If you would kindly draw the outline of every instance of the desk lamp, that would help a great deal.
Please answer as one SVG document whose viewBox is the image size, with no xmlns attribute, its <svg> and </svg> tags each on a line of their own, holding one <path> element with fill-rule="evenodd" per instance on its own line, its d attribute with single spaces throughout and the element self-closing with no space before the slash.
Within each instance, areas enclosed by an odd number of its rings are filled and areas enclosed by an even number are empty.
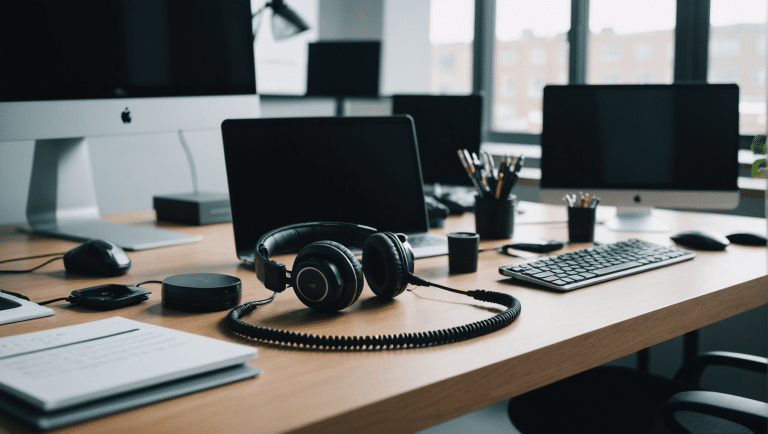
<svg viewBox="0 0 768 434">
<path fill-rule="evenodd" d="M 281 0 L 274 0 L 265 4 L 265 5 L 252 15 L 253 25 L 253 37 L 254 43 L 261 23 L 262 16 L 267 8 L 273 9 L 272 20 L 272 32 L 275 40 L 281 40 L 285 39 L 309 29 L 309 27 L 306 23 L 295 11 L 290 8 Z"/>
</svg>

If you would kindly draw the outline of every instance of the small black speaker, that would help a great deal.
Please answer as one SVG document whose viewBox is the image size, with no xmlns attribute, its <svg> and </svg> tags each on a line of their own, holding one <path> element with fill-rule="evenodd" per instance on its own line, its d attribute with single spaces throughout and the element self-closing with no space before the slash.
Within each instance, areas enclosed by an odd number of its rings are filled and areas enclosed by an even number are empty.
<svg viewBox="0 0 768 434">
<path fill-rule="evenodd" d="M 209 312 L 227 310 L 240 304 L 242 293 L 242 284 L 239 278 L 227 275 L 211 273 L 194 273 L 171 276 L 162 281 L 162 302 L 165 307 L 181 311 L 200 312 Z"/>
</svg>

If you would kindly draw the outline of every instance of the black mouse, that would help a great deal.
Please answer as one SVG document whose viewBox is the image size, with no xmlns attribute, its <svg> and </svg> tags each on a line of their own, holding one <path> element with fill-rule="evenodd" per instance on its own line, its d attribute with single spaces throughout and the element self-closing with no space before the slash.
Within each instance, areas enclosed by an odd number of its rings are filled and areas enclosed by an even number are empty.
<svg viewBox="0 0 768 434">
<path fill-rule="evenodd" d="M 506 250 L 508 248 L 537 253 L 546 253 L 558 250 L 563 248 L 565 243 L 561 241 L 553 240 L 538 240 L 540 241 L 523 242 L 515 243 L 502 246 L 502 249 Z"/>
<path fill-rule="evenodd" d="M 69 251 L 64 256 L 64 264 L 67 271 L 72 273 L 93 276 L 107 277 L 120 275 L 125 273 L 131 267 L 131 261 L 123 249 L 116 245 L 109 242 L 97 239 L 91 239 Z"/>
<path fill-rule="evenodd" d="M 726 237 L 731 243 L 743 245 L 754 246 L 764 246 L 768 245 L 768 239 L 764 233 L 753 232 L 743 231 L 739 231 L 741 232 L 736 232 L 726 235 Z"/>
<path fill-rule="evenodd" d="M 686 247 L 688 247 L 699 250 L 710 250 L 714 251 L 719 250 L 724 250 L 731 242 L 725 237 L 719 234 L 711 232 L 699 230 L 689 230 L 676 233 L 670 237 L 675 242 Z"/>
</svg>

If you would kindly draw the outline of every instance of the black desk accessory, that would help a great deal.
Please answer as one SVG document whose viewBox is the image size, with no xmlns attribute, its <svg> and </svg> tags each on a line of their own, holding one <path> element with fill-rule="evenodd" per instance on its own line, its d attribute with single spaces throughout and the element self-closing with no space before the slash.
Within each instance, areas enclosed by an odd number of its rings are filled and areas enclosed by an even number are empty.
<svg viewBox="0 0 768 434">
<path fill-rule="evenodd" d="M 227 275 L 212 273 L 192 273 L 168 277 L 162 281 L 162 302 L 164 307 L 182 311 L 201 312 L 209 312 L 226 310 L 238 305 L 241 300 L 242 290 L 242 284 L 239 278 Z"/>
<path fill-rule="evenodd" d="M 205 192 L 199 190 L 196 165 L 191 151 L 182 131 L 178 131 L 179 142 L 185 152 L 190 170 L 193 188 L 193 192 L 167 195 L 157 195 L 153 197 L 153 206 L 158 220 L 193 225 L 203 225 L 228 222 L 232 220 L 231 208 L 228 194 L 224 193 Z"/>
<path fill-rule="evenodd" d="M 70 298 L 66 301 L 95 309 L 105 310 L 114 309 L 140 303 L 141 301 L 148 300 L 151 294 L 149 290 L 140 287 L 115 284 L 105 284 L 73 291 Z"/>
<path fill-rule="evenodd" d="M 469 273 L 477 271 L 479 248 L 479 241 L 480 237 L 477 233 L 465 232 L 454 232 L 448 234 L 449 258 L 449 273 Z"/>
<path fill-rule="evenodd" d="M 153 197 L 153 204 L 158 220 L 197 226 L 202 225 L 230 222 L 232 218 L 229 196 L 225 193 L 203 192 L 194 192 L 169 195 L 159 195 Z"/>
<path fill-rule="evenodd" d="M 730 242 L 726 237 L 713 232 L 700 230 L 688 230 L 675 233 L 670 237 L 674 242 L 683 246 L 699 250 L 717 251 L 726 249 Z"/>
<path fill-rule="evenodd" d="M 536 253 L 547 253 L 561 249 L 564 247 L 565 243 L 557 240 L 541 240 L 537 241 L 521 242 L 509 244 L 502 246 L 502 250 L 513 249 Z"/>
<path fill-rule="evenodd" d="M 91 239 L 74 248 L 66 253 L 63 258 L 65 267 L 67 271 L 72 273 L 93 276 L 102 276 L 106 277 L 122 275 L 131 267 L 131 261 L 123 249 L 116 245 L 107 241 L 95 239 Z"/>
<path fill-rule="evenodd" d="M 764 246 L 768 245 L 768 239 L 764 233 L 755 232 L 749 231 L 740 231 L 731 233 L 725 236 L 731 243 L 736 244 L 752 246 Z"/>
<path fill-rule="evenodd" d="M 55 256 L 47 261 L 32 268 L 20 270 L 0 270 L 0 274 L 19 274 L 32 272 L 56 260 L 63 259 L 66 272 L 88 276 L 107 277 L 117 276 L 125 273 L 131 267 L 131 261 L 123 249 L 111 242 L 95 239 L 91 239 L 72 249 L 67 252 L 46 254 L 29 257 L 16 258 L 0 261 L 0 263 L 4 263 Z"/>
<path fill-rule="evenodd" d="M 517 299 L 507 294 L 480 290 L 464 291 L 450 288 L 426 281 L 414 275 L 414 256 L 406 236 L 389 232 L 378 232 L 371 227 L 341 222 L 317 222 L 285 226 L 266 233 L 257 242 L 256 272 L 259 279 L 267 288 L 277 293 L 291 287 L 302 302 L 309 307 L 322 311 L 337 311 L 349 307 L 359 298 L 364 286 L 364 276 L 371 290 L 381 299 L 392 299 L 403 292 L 409 284 L 435 287 L 507 307 L 504 311 L 488 319 L 449 329 L 394 335 L 360 336 L 325 336 L 304 334 L 258 326 L 240 321 L 240 317 L 273 300 L 274 295 L 267 299 L 246 303 L 232 310 L 226 320 L 227 327 L 239 335 L 257 340 L 290 346 L 295 345 L 310 349 L 391 349 L 417 347 L 452 343 L 491 333 L 512 323 L 520 315 L 521 305 Z M 274 255 L 298 251 L 292 271 L 288 271 L 285 265 L 268 259 Z M 364 258 L 360 262 L 347 247 L 362 248 Z"/>
</svg>

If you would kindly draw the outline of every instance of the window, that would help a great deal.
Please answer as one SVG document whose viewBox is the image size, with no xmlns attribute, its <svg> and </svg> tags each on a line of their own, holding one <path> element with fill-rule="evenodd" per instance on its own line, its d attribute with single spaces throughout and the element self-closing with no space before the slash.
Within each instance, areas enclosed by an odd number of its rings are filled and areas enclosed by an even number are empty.
<svg viewBox="0 0 768 434">
<path fill-rule="evenodd" d="M 643 69 L 635 71 L 634 76 L 635 77 L 634 82 L 637 84 L 649 84 L 654 83 L 654 75 L 652 70 L 646 70 Z"/>
<path fill-rule="evenodd" d="M 571 28 L 571 0 L 495 0 L 495 10 L 486 10 L 480 2 L 477 10 L 483 13 L 476 35 L 475 49 L 494 47 L 493 55 L 489 58 L 479 53 L 484 63 L 477 68 L 487 75 L 476 82 L 476 90 L 491 96 L 486 102 L 489 112 L 486 139 L 494 142 L 538 143 L 540 130 L 541 88 L 548 84 L 566 84 L 569 80 L 591 84 L 671 84 L 677 75 L 679 80 L 708 80 L 713 83 L 737 82 L 741 90 L 740 116 L 743 147 L 747 137 L 766 130 L 766 57 L 768 53 L 768 33 L 765 0 L 711 0 L 709 64 L 705 70 L 693 44 L 701 43 L 706 27 L 701 15 L 696 15 L 699 3 L 676 0 L 622 0 L 619 8 L 615 0 L 592 0 L 574 3 L 574 14 L 588 13 L 589 29 Z M 680 35 L 676 35 L 678 9 L 687 16 L 681 22 Z M 693 55 L 675 56 L 677 46 Z M 514 77 L 514 91 L 509 77 Z"/>
<path fill-rule="evenodd" d="M 472 44 L 474 37 L 474 0 L 430 0 L 429 38 L 432 50 L 431 92 L 438 94 L 467 94 L 472 92 Z"/>
<path fill-rule="evenodd" d="M 515 65 L 517 62 L 517 51 L 513 50 L 505 50 L 499 52 L 499 61 L 498 59 L 500 65 Z"/>
<path fill-rule="evenodd" d="M 635 44 L 635 59 L 639 61 L 648 61 L 652 60 L 653 54 L 653 46 L 648 43 L 643 42 Z"/>
<path fill-rule="evenodd" d="M 546 50 L 543 48 L 532 48 L 530 51 L 530 61 L 531 65 L 544 65 L 546 62 Z"/>
<path fill-rule="evenodd" d="M 546 84 L 546 79 L 544 76 L 536 75 L 530 75 L 529 77 L 528 96 L 534 99 L 540 99 L 543 93 L 543 89 Z M 534 112 L 530 111 L 529 113 Z"/>
<path fill-rule="evenodd" d="M 621 60 L 621 46 L 620 42 L 615 40 L 610 42 L 602 44 L 602 60 L 605 62 L 616 62 Z M 601 35 L 607 39 L 616 39 L 614 33 L 610 29 L 602 32 L 601 31 Z"/>
<path fill-rule="evenodd" d="M 589 34 L 587 68 L 587 82 L 591 84 L 615 84 L 619 83 L 634 84 L 671 83 L 672 79 L 670 72 L 673 68 L 674 54 L 674 34 L 676 14 L 676 0 L 624 0 L 621 7 L 616 7 L 616 2 L 612 0 L 591 0 L 589 4 Z"/>
<path fill-rule="evenodd" d="M 728 37 L 713 37 L 710 43 L 710 56 L 715 57 L 734 57 L 739 55 L 739 39 Z"/>
<path fill-rule="evenodd" d="M 766 24 L 766 0 L 711 0 L 710 15 L 710 32 L 708 81 L 712 83 L 735 83 L 739 85 L 740 93 L 740 132 L 744 135 L 764 134 L 766 130 L 766 82 L 765 78 L 766 56 L 766 35 L 768 28 Z"/>
<path fill-rule="evenodd" d="M 500 81 L 501 85 L 500 94 L 506 98 L 512 98 L 516 96 L 515 81 L 514 77 L 510 76 L 502 76 Z"/>
<path fill-rule="evenodd" d="M 492 68 L 493 84 L 490 104 L 491 110 L 491 129 L 500 132 L 513 132 L 537 134 L 541 132 L 542 90 L 546 84 L 566 84 L 568 75 L 568 53 L 567 32 L 570 27 L 570 0 L 548 0 L 545 8 L 539 0 L 496 0 L 494 47 L 494 56 Z M 510 92 L 510 77 L 520 87 L 514 92 Z"/>
</svg>

